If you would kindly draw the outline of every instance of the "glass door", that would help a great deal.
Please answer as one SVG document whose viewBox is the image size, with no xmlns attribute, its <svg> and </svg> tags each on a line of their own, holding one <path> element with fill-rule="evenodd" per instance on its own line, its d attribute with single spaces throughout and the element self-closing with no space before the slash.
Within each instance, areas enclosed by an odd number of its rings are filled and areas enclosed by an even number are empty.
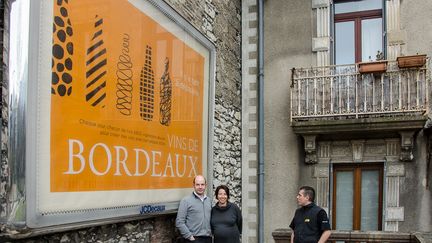
<svg viewBox="0 0 432 243">
<path fill-rule="evenodd" d="M 339 165 L 334 165 L 333 176 L 333 197 L 332 228 L 339 230 L 353 230 L 372 231 L 381 230 L 382 214 L 382 192 L 383 164 L 345 164 Z"/>
</svg>

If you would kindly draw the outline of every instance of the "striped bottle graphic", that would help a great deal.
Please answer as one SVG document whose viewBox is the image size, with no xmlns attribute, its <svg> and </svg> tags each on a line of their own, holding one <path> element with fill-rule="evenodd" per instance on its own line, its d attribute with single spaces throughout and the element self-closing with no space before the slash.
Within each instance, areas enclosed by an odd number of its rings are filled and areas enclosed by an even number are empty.
<svg viewBox="0 0 432 243">
<path fill-rule="evenodd" d="M 105 107 L 104 101 L 106 97 L 106 83 L 107 65 L 106 48 L 104 47 L 103 32 L 103 19 L 96 15 L 95 17 L 94 32 L 90 42 L 90 46 L 87 50 L 86 55 L 86 95 L 85 100 L 93 106 L 96 107 L 96 106 Z"/>
</svg>

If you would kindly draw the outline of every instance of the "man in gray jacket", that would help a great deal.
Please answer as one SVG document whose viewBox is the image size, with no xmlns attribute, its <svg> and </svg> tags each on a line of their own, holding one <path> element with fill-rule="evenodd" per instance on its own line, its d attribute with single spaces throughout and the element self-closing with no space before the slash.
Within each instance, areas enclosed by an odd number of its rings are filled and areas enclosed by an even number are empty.
<svg viewBox="0 0 432 243">
<path fill-rule="evenodd" d="M 201 175 L 197 175 L 193 181 L 193 185 L 194 191 L 188 196 L 182 199 L 180 203 L 176 220 L 176 226 L 179 230 L 182 236 L 187 242 L 204 243 L 212 243 L 210 222 L 211 210 L 211 199 L 207 197 L 205 193 L 206 187 L 206 179 Z"/>
</svg>

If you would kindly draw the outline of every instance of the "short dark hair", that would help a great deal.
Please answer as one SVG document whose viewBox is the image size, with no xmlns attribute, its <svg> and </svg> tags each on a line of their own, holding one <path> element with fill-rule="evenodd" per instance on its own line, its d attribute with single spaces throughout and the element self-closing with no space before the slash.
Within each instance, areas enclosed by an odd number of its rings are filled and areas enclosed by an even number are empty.
<svg viewBox="0 0 432 243">
<path fill-rule="evenodd" d="M 215 196 L 217 200 L 218 194 L 218 192 L 222 189 L 226 192 L 227 196 L 227 199 L 231 198 L 230 197 L 229 188 L 225 185 L 220 185 L 216 188 L 215 192 Z"/>
<path fill-rule="evenodd" d="M 313 187 L 307 186 L 304 186 L 300 187 L 299 191 L 303 190 L 305 198 L 307 196 L 309 197 L 309 201 L 314 202 L 315 196 L 315 191 Z"/>
</svg>

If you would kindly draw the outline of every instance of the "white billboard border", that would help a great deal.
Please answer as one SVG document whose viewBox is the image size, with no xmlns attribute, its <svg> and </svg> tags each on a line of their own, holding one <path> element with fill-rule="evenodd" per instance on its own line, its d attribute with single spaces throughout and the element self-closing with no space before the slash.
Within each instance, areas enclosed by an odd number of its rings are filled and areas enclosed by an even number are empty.
<svg viewBox="0 0 432 243">
<path fill-rule="evenodd" d="M 30 17 L 29 30 L 30 36 L 28 54 L 28 80 L 23 80 L 26 90 L 32 91 L 22 95 L 27 95 L 27 100 L 25 106 L 25 132 L 24 138 L 15 138 L 19 141 L 25 141 L 25 150 L 26 200 L 26 225 L 30 228 L 46 228 L 51 232 L 58 228 L 62 230 L 72 228 L 90 226 L 150 217 L 157 215 L 175 213 L 178 207 L 179 201 L 170 201 L 161 203 L 151 204 L 144 202 L 136 205 L 115 207 L 95 208 L 83 210 L 74 210 L 51 213 L 41 213 L 38 207 L 37 176 L 37 164 L 35 160 L 41 151 L 39 147 L 38 128 L 39 116 L 39 96 L 40 88 L 39 84 L 40 70 L 40 52 L 44 51 L 42 47 L 51 46 L 40 42 L 40 36 L 42 28 L 42 18 L 48 18 L 41 13 L 46 6 L 47 0 L 21 0 L 30 2 Z M 208 78 L 207 101 L 208 117 L 207 124 L 203 124 L 207 129 L 206 147 L 207 171 L 207 181 L 212 182 L 213 160 L 213 145 L 214 101 L 216 57 L 216 49 L 213 43 L 209 40 L 167 4 L 161 0 L 131 0 L 136 2 L 147 1 L 175 24 L 177 25 L 201 45 L 208 50 L 209 55 Z M 37 77 L 33 81 L 31 77 Z M 209 189 L 208 194 L 212 196 Z"/>
</svg>

